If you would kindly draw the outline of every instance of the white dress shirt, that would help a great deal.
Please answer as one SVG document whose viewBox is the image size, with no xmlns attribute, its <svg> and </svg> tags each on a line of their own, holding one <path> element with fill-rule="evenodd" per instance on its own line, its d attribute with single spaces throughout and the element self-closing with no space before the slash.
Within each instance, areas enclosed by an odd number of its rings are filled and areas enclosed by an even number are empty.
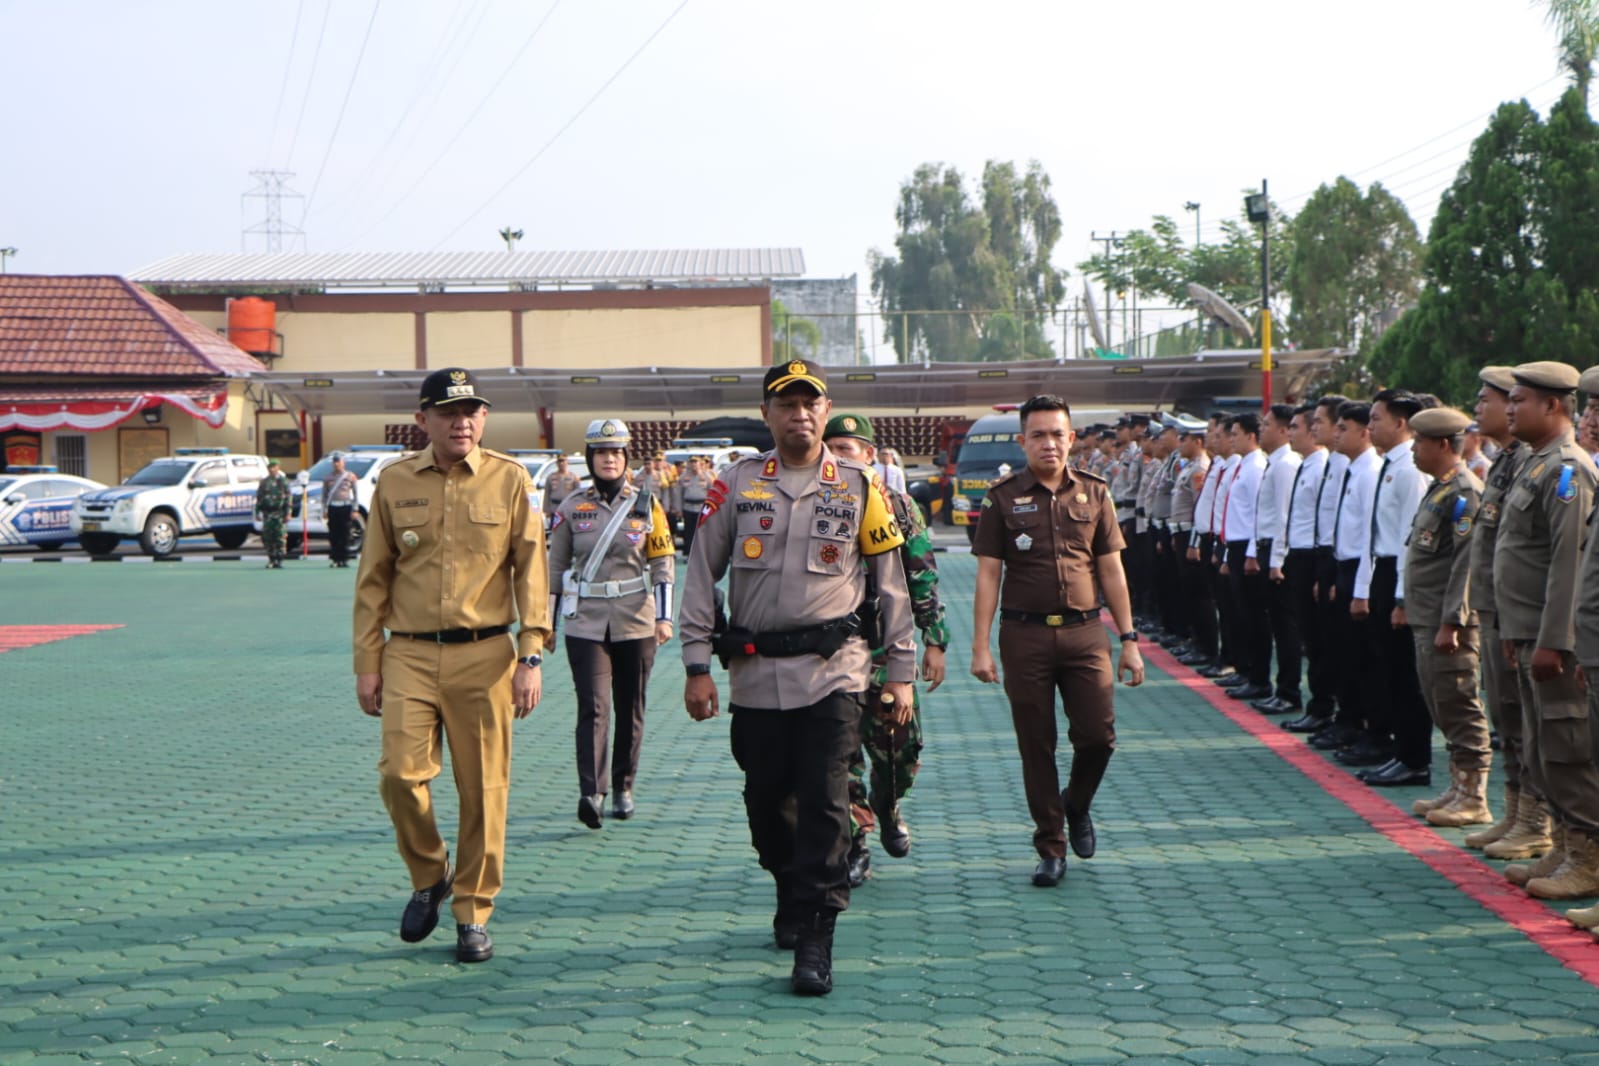
<svg viewBox="0 0 1599 1066">
<path fill-rule="evenodd" d="M 1316 538 L 1317 547 L 1333 547 L 1344 475 L 1349 467 L 1350 459 L 1341 453 L 1331 453 L 1327 459 L 1321 484 L 1317 489 Z"/>
<path fill-rule="evenodd" d="M 905 472 L 896 464 L 890 464 L 879 461 L 872 465 L 883 479 L 887 487 L 902 494 L 908 494 Z"/>
<path fill-rule="evenodd" d="M 1373 540 L 1369 552 L 1370 558 L 1395 557 L 1397 570 L 1396 598 L 1402 600 L 1404 593 L 1405 545 L 1415 516 L 1433 480 L 1414 466 L 1412 441 L 1406 440 L 1385 453 L 1379 466 L 1379 475 L 1373 487 L 1375 509 L 1372 521 Z M 1365 586 L 1368 590 L 1373 563 L 1363 563 L 1361 570 L 1366 576 Z M 1357 576 L 1357 588 L 1362 586 Z"/>
<path fill-rule="evenodd" d="M 1231 491 L 1241 464 L 1241 456 L 1234 452 L 1222 463 L 1223 470 L 1219 480 L 1213 511 L 1213 533 L 1218 542 L 1222 542 L 1222 533 L 1227 528 L 1225 519 Z"/>
<path fill-rule="evenodd" d="M 1307 550 L 1315 547 L 1315 524 L 1317 509 L 1317 496 L 1328 459 L 1326 450 L 1318 447 L 1308 455 L 1302 457 L 1289 495 L 1290 507 L 1287 517 L 1285 535 L 1280 541 L 1274 541 L 1271 566 L 1280 569 L 1288 550 Z"/>
<path fill-rule="evenodd" d="M 1240 464 L 1230 481 L 1223 526 L 1226 541 L 1230 543 L 1242 540 L 1247 542 L 1245 557 L 1252 558 L 1255 554 L 1257 500 L 1267 461 L 1262 451 L 1258 448 L 1240 457 Z"/>
<path fill-rule="evenodd" d="M 1226 461 L 1213 458 L 1208 470 L 1195 506 L 1195 532 L 1199 534 L 1214 533 L 1212 518 L 1215 511 L 1220 482 L 1226 466 Z"/>
<path fill-rule="evenodd" d="M 1257 542 L 1268 539 L 1273 541 L 1269 566 L 1282 566 L 1280 554 L 1286 556 L 1286 528 L 1289 499 L 1302 458 L 1285 443 L 1273 451 L 1268 457 L 1257 496 L 1255 523 L 1255 534 L 1246 552 L 1246 558 L 1258 557 Z"/>
<path fill-rule="evenodd" d="M 1360 560 L 1362 565 L 1357 574 L 1354 598 L 1367 598 L 1369 587 L 1371 506 L 1381 460 L 1374 449 L 1369 449 L 1351 462 L 1346 470 L 1336 527 L 1335 556 L 1339 561 Z"/>
</svg>

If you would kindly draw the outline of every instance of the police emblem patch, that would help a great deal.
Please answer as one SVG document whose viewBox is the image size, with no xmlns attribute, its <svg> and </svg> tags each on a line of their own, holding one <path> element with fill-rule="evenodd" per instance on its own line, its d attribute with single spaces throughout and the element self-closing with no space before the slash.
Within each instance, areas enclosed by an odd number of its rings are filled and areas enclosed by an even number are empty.
<svg viewBox="0 0 1599 1066">
<path fill-rule="evenodd" d="M 796 360 L 789 363 L 788 368 L 788 373 L 798 375 L 805 374 L 807 369 L 805 364 L 801 361 Z"/>
<path fill-rule="evenodd" d="M 831 526 L 830 522 L 825 519 L 821 519 L 816 522 L 816 532 L 823 535 L 827 534 Z"/>
<path fill-rule="evenodd" d="M 1027 551 L 1032 547 L 1033 539 L 1029 534 L 1021 533 L 1015 539 L 1015 544 L 1018 550 Z"/>
<path fill-rule="evenodd" d="M 595 524 L 593 521 L 585 521 L 579 520 L 574 523 L 575 530 L 579 532 L 587 532 L 593 529 Z"/>
<path fill-rule="evenodd" d="M 764 549 L 763 543 L 759 537 L 751 536 L 745 539 L 742 546 L 742 550 L 745 557 L 752 560 L 760 558 L 762 556 Z"/>
<path fill-rule="evenodd" d="M 762 515 L 759 520 L 760 527 L 764 530 L 770 530 L 774 524 L 774 520 L 773 516 L 767 515 Z"/>
<path fill-rule="evenodd" d="M 420 538 L 416 532 L 407 529 L 401 536 L 401 540 L 405 547 L 410 548 L 414 548 L 418 546 L 420 542 Z"/>
<path fill-rule="evenodd" d="M 822 562 L 829 565 L 836 563 L 841 556 L 841 552 L 837 545 L 830 544 L 822 546 L 819 552 L 819 557 Z"/>
<path fill-rule="evenodd" d="M 1454 528 L 1457 535 L 1461 536 L 1465 536 L 1469 534 L 1472 526 L 1472 519 L 1468 516 L 1464 516 L 1457 521 Z"/>
</svg>

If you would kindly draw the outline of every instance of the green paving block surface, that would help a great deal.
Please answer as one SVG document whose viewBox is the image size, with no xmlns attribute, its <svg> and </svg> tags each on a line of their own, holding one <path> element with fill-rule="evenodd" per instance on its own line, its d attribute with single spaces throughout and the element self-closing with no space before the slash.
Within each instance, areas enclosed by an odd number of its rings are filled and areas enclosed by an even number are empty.
<svg viewBox="0 0 1599 1066">
<path fill-rule="evenodd" d="M 1141 689 L 1117 688 L 1119 748 L 1095 807 L 1101 854 L 1073 864 L 1060 890 L 1030 886 L 1034 856 L 1003 693 L 966 675 L 973 559 L 940 556 L 953 633 L 949 682 L 924 700 L 927 746 L 920 780 L 904 807 L 916 841 L 906 861 L 874 852 L 874 876 L 839 922 L 833 996 L 799 1000 L 787 992 L 789 959 L 770 945 L 772 886 L 751 852 L 724 718 L 696 725 L 682 712 L 677 646 L 663 648 L 652 685 L 636 818 L 593 833 L 576 822 L 572 689 L 563 653 L 548 658 L 543 704 L 516 728 L 506 882 L 491 924 L 497 957 L 478 967 L 454 963 L 448 916 L 426 944 L 403 945 L 395 930 L 409 889 L 376 788 L 377 723 L 356 710 L 348 649 L 352 571 L 296 564 L 268 572 L 251 563 L 22 566 L 0 568 L 0 626 L 118 624 L 120 628 L 0 653 L 0 850 L 13 891 L 0 921 L 0 1062 L 641 1062 L 1507 1063 L 1599 1057 L 1599 993 L 1173 680 L 1155 669 Z M 435 792 L 446 837 L 454 836 L 455 803 L 447 772 Z"/>
</svg>

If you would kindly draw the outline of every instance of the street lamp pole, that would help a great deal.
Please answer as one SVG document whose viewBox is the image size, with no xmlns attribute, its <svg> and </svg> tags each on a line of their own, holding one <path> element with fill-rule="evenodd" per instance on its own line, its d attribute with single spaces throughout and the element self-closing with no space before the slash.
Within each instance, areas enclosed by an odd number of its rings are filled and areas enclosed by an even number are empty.
<svg viewBox="0 0 1599 1066">
<path fill-rule="evenodd" d="M 1201 242 L 1201 203 L 1194 201 L 1187 201 L 1184 206 L 1185 210 L 1193 212 L 1195 216 L 1195 243 L 1194 247 L 1197 267 L 1197 255 Z M 1205 341 L 1205 314 L 1201 310 L 1196 321 L 1197 335 L 1198 339 L 1197 346 L 1203 348 Z M 1197 276 L 1197 271 L 1191 273 L 1191 276 Z"/>
<path fill-rule="evenodd" d="M 1269 228 L 1271 219 L 1271 210 L 1267 190 L 1267 181 L 1263 179 L 1260 193 L 1246 197 L 1246 207 L 1249 221 L 1261 223 L 1262 229 L 1261 272 L 1262 313 L 1261 321 L 1263 409 L 1270 408 L 1272 401 L 1271 373 L 1272 369 L 1272 341 L 1271 337 Z"/>
<path fill-rule="evenodd" d="M 6 263 L 9 258 L 18 254 L 18 249 L 12 245 L 7 247 L 0 247 L 0 274 L 6 273 Z"/>
</svg>

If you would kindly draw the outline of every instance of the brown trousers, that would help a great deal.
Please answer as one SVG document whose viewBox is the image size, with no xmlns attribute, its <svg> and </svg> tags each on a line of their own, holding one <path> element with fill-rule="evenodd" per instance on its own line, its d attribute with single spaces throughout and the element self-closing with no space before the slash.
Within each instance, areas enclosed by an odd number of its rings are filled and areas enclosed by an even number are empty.
<svg viewBox="0 0 1599 1066">
<path fill-rule="evenodd" d="M 1517 642 L 1516 651 L 1523 712 L 1523 738 L 1526 768 L 1533 782 L 1533 792 L 1548 801 L 1559 821 L 1587 835 L 1599 835 L 1599 770 L 1593 752 L 1594 733 L 1589 725 L 1599 698 L 1591 686 L 1585 694 L 1575 678 L 1576 660 L 1570 652 L 1562 654 L 1563 672 L 1550 682 L 1536 683 L 1531 676 L 1532 642 Z"/>
<path fill-rule="evenodd" d="M 1506 787 L 1519 792 L 1524 788 L 1523 719 L 1517 675 L 1505 661 L 1495 611 L 1480 611 L 1479 616 L 1483 652 L 1481 656 L 1483 680 L 1487 711 L 1494 731 L 1499 735 L 1503 757 L 1503 767 Z"/>
<path fill-rule="evenodd" d="M 1113 675 L 1106 631 L 1096 620 L 1076 627 L 1052 627 L 1022 622 L 1001 622 L 999 638 L 1001 663 L 1021 760 L 1024 787 L 1035 830 L 1033 842 L 1040 857 L 1065 856 L 1065 804 L 1069 802 L 1074 810 L 1087 812 L 1115 747 Z M 1056 759 L 1058 736 L 1055 703 L 1057 691 L 1063 704 L 1074 754 L 1067 792 L 1061 794 Z"/>
<path fill-rule="evenodd" d="M 397 638 L 385 646 L 383 661 L 382 751 L 379 763 L 380 791 L 395 828 L 397 844 L 416 890 L 431 886 L 443 877 L 450 852 L 436 826 L 430 784 L 441 772 L 441 741 L 448 742 L 459 807 L 453 910 L 457 923 L 480 924 L 487 922 L 502 884 L 513 720 L 512 678 L 515 667 L 515 640 L 509 636 L 472 643 L 443 645 Z"/>
<path fill-rule="evenodd" d="M 1486 770 L 1491 766 L 1492 754 L 1487 718 L 1479 695 L 1478 682 L 1480 648 L 1478 627 L 1468 626 L 1459 631 L 1459 648 L 1452 656 L 1439 653 L 1432 643 L 1438 627 L 1417 625 L 1412 630 L 1415 647 L 1418 678 L 1426 704 L 1435 725 L 1444 736 L 1451 766 L 1472 770 Z"/>
</svg>

